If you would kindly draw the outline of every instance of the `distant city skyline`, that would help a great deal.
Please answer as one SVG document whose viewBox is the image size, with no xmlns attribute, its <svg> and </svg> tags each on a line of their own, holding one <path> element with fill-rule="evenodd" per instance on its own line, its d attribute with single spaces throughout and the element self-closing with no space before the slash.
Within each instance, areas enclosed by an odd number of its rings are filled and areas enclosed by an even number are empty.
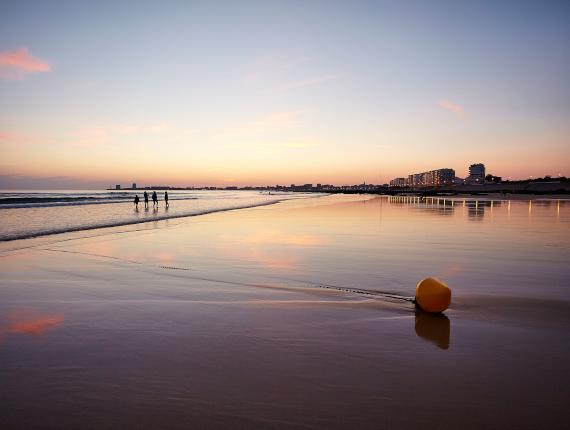
<svg viewBox="0 0 570 430">
<path fill-rule="evenodd" d="M 570 174 L 570 58 L 566 48 L 570 35 L 570 3 L 564 1 L 428 2 L 418 1 L 331 2 L 138 2 L 12 2 L 3 6 L 0 22 L 0 188 L 106 188 L 111 184 L 167 184 L 173 186 L 244 186 L 301 183 L 358 184 L 363 182 L 381 184 L 413 172 L 424 172 L 443 167 L 454 168 L 458 177 L 467 177 L 470 163 L 483 162 L 489 174 L 515 179 Z"/>
</svg>

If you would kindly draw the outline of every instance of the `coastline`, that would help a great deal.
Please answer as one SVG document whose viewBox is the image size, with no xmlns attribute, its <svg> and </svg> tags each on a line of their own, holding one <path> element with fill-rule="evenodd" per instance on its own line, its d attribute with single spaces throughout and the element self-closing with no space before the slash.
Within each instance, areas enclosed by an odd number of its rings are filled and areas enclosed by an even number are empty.
<svg viewBox="0 0 570 430">
<path fill-rule="evenodd" d="M 159 214 L 153 213 L 151 217 L 146 214 L 142 218 L 128 219 L 119 221 L 103 219 L 92 225 L 64 226 L 43 231 L 22 232 L 13 234 L 4 234 L 0 239 L 0 249 L 2 244 L 13 241 L 35 239 L 41 237 L 49 237 L 61 234 L 149 223 L 203 215 L 223 211 L 229 211 L 276 204 L 288 199 L 283 198 L 265 202 L 247 203 L 233 207 L 224 207 L 177 213 L 166 213 Z M 289 195 L 305 195 L 300 198 L 316 198 L 335 195 L 348 196 L 354 195 L 365 196 L 388 196 L 396 198 L 415 198 L 432 199 L 455 200 L 490 201 L 553 201 L 564 202 L 570 200 L 570 195 L 562 194 L 516 194 L 488 193 L 462 194 L 408 192 L 395 192 L 391 194 L 380 194 L 368 191 L 346 190 L 337 192 L 317 192 L 297 191 L 283 193 L 284 198 Z M 64 207 L 72 208 L 79 206 L 85 206 L 89 207 L 89 203 L 82 202 L 74 205 L 58 205 L 40 206 L 39 209 L 46 209 Z M 23 210 L 32 209 L 36 206 L 23 206 L 0 207 L 0 209 L 7 210 L 18 209 Z M 130 206 L 133 202 L 116 202 L 98 202 L 96 206 L 100 204 Z M 186 200 L 198 200 L 194 197 Z M 174 201 L 174 207 L 178 201 Z"/>
<path fill-rule="evenodd" d="M 440 247 L 437 258 L 408 254 L 415 266 L 373 251 L 383 240 L 390 249 L 422 239 L 401 220 L 411 207 L 387 204 L 385 197 L 333 195 L 316 199 L 292 200 L 272 205 L 158 222 L 153 226 L 118 227 L 30 240 L 31 248 L 1 251 L 0 265 L 3 281 L 0 290 L 0 397 L 4 412 L 0 419 L 3 428 L 117 428 L 121 427 L 218 428 L 236 427 L 283 428 L 415 428 L 429 421 L 433 428 L 563 428 L 559 418 L 570 393 L 563 375 L 567 375 L 570 303 L 555 292 L 541 300 L 525 296 L 515 273 L 513 287 L 496 293 L 467 283 L 481 268 L 436 267 L 438 260 L 446 260 L 457 250 Z M 410 303 L 363 293 L 370 292 L 411 296 L 419 276 L 431 267 L 454 286 L 454 301 L 444 317 L 418 314 Z M 440 228 L 443 217 L 418 209 L 423 231 Z M 550 277 L 563 269 L 553 266 Z"/>
<path fill-rule="evenodd" d="M 112 221 L 91 226 L 84 226 L 73 228 L 68 227 L 57 230 L 33 233 L 26 233 L 9 237 L 3 238 L 0 243 L 20 240 L 33 239 L 41 237 L 58 235 L 62 234 L 85 231 L 127 226 L 167 220 L 175 220 L 175 219 L 206 215 L 218 212 L 232 211 L 254 207 L 260 207 L 279 203 L 283 200 L 274 200 L 276 201 L 257 203 L 253 205 L 247 204 L 230 208 L 224 208 L 207 210 L 195 213 L 185 213 L 174 215 L 160 215 L 156 216 L 151 219 L 144 219 L 120 221 Z M 129 201 L 121 204 L 131 204 Z"/>
<path fill-rule="evenodd" d="M 190 193 L 180 194 L 171 200 L 171 205 L 166 205 L 162 202 L 155 206 L 134 204 L 130 197 L 123 197 L 120 202 L 112 196 L 94 193 L 88 198 L 94 201 L 86 205 L 84 193 L 68 193 L 47 193 L 48 197 L 34 197 L 30 203 L 29 193 L 22 193 L 17 197 L 9 199 L 20 203 L 0 206 L 0 212 L 3 222 L 0 226 L 0 243 L 4 242 L 86 230 L 130 225 L 203 215 L 211 213 L 273 204 L 292 198 L 298 199 L 319 197 L 319 194 L 278 195 L 266 196 L 251 192 L 245 193 Z M 48 201 L 48 203 L 37 203 L 36 200 Z"/>
</svg>

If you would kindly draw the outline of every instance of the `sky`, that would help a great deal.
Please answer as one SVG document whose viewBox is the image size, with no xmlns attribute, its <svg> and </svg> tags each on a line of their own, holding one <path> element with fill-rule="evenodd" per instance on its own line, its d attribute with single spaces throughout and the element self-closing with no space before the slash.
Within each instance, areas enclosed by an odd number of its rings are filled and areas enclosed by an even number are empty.
<svg viewBox="0 0 570 430">
<path fill-rule="evenodd" d="M 457 176 L 466 177 L 470 163 L 484 162 L 488 173 L 512 179 L 570 174 L 570 2 L 566 1 L 277 1 L 134 1 L 0 1 L 0 188 L 98 188 L 116 184 L 191 186 L 266 185 L 312 183 L 334 184 L 385 183 L 396 177 L 446 167 L 455 169 Z"/>
</svg>

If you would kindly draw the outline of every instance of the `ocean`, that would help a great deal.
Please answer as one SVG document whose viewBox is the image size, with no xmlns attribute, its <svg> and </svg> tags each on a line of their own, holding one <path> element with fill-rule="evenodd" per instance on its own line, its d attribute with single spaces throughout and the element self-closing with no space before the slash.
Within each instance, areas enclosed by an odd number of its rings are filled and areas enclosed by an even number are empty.
<svg viewBox="0 0 570 430">
<path fill-rule="evenodd" d="M 553 198 L 501 199 L 493 196 L 444 198 L 295 194 L 270 195 L 257 192 L 195 191 L 172 193 L 169 211 L 161 200 L 158 210 L 134 210 L 131 192 L 4 193 L 6 208 L 0 209 L 4 239 L 45 235 L 39 238 L 0 242 L 0 428 L 175 428 L 237 428 L 416 429 L 428 423 L 435 429 L 563 429 L 570 390 L 570 305 L 568 283 L 570 252 L 570 201 Z M 418 281 L 429 276 L 438 277 L 452 289 L 451 305 L 442 315 L 426 314 L 411 304 Z M 48 235 L 73 229 L 90 230 Z M 92 230 L 97 225 L 121 225 Z M 204 216 L 183 216 L 216 211 Z"/>
<path fill-rule="evenodd" d="M 150 196 L 153 191 L 149 190 L 149 206 L 145 207 L 142 190 L 95 191 L 91 190 L 1 190 L 0 198 L 0 242 L 99 228 L 134 224 L 199 215 L 215 212 L 272 204 L 286 200 L 311 197 L 315 194 L 270 193 L 257 191 L 187 190 L 169 190 L 169 208 L 164 205 L 164 191 L 158 191 L 159 205 L 154 208 Z M 139 195 L 140 201 L 137 209 L 133 202 L 135 195 Z"/>
</svg>

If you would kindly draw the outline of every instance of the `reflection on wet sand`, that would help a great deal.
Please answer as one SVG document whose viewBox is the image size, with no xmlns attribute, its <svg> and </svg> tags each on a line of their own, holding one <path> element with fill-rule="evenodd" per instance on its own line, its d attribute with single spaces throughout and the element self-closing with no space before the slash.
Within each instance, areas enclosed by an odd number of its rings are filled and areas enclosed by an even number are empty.
<svg viewBox="0 0 570 430">
<path fill-rule="evenodd" d="M 62 314 L 39 314 L 35 312 L 27 310 L 17 310 L 9 313 L 7 317 L 8 321 L 4 328 L 0 328 L 0 336 L 2 333 L 11 334 L 20 334 L 37 336 L 41 336 L 45 334 L 46 330 L 53 328 L 61 324 L 65 320 Z"/>
<path fill-rule="evenodd" d="M 471 199 L 437 199 L 432 203 L 393 203 L 386 197 L 337 195 L 261 208 L 158 223 L 161 228 L 113 229 L 79 240 L 68 240 L 25 251 L 32 259 L 0 258 L 1 273 L 0 326 L 6 339 L 0 348 L 0 378 L 4 394 L 0 428 L 38 428 L 57 421 L 60 428 L 83 428 L 86 422 L 118 427 L 221 428 L 418 428 L 428 422 L 442 428 L 482 429 L 507 423 L 511 429 L 558 428 L 568 397 L 568 323 L 567 278 L 569 205 L 532 203 L 532 230 L 526 201 L 480 204 Z M 414 312 L 411 296 L 419 279 L 433 275 L 448 281 L 453 291 L 453 307 L 446 317 Z M 8 312 L 26 306 L 41 312 L 7 319 Z M 469 206 L 486 214 L 480 222 L 471 222 Z M 64 330 L 61 313 L 74 320 Z M 453 348 L 450 336 L 451 317 L 454 325 Z"/>
<path fill-rule="evenodd" d="M 415 319 L 415 331 L 418 336 L 438 346 L 439 348 L 447 350 L 450 344 L 450 321 L 448 317 L 443 314 L 432 314 L 424 312 L 420 310 L 416 310 Z"/>
<path fill-rule="evenodd" d="M 315 235 L 301 234 L 287 231 L 283 229 L 277 229 L 254 231 L 247 231 L 238 229 L 230 234 L 219 235 L 219 255 L 224 255 L 233 259 L 240 260 L 244 262 L 257 263 L 268 269 L 282 269 L 293 270 L 298 260 L 298 247 L 305 247 L 310 248 L 323 246 L 329 243 L 331 239 Z"/>
<path fill-rule="evenodd" d="M 494 208 L 505 206 L 510 214 L 511 206 L 511 200 L 493 199 L 476 199 L 433 197 L 407 196 L 390 196 L 388 199 L 391 204 L 398 205 L 407 205 L 415 207 L 423 211 L 433 213 L 439 215 L 452 215 L 457 207 L 466 208 L 469 221 L 482 221 L 487 211 L 492 213 Z M 555 200 L 528 200 L 527 205 L 527 211 L 530 218 L 533 214 L 533 207 L 536 206 L 544 209 L 548 209 L 553 207 Z M 569 202 L 557 200 L 555 210 L 558 216 L 560 210 L 560 206 Z"/>
<path fill-rule="evenodd" d="M 302 246 L 321 246 L 328 243 L 330 241 L 317 235 L 297 234 L 279 230 L 274 230 L 266 231 L 262 230 L 247 236 L 231 236 L 227 235 L 220 238 L 226 240 L 234 240 L 238 242 L 260 245 L 279 245 Z"/>
<path fill-rule="evenodd" d="M 443 271 L 436 277 L 441 278 L 449 278 L 455 276 L 461 272 L 461 265 L 457 263 L 452 263 L 443 269 Z"/>
</svg>

